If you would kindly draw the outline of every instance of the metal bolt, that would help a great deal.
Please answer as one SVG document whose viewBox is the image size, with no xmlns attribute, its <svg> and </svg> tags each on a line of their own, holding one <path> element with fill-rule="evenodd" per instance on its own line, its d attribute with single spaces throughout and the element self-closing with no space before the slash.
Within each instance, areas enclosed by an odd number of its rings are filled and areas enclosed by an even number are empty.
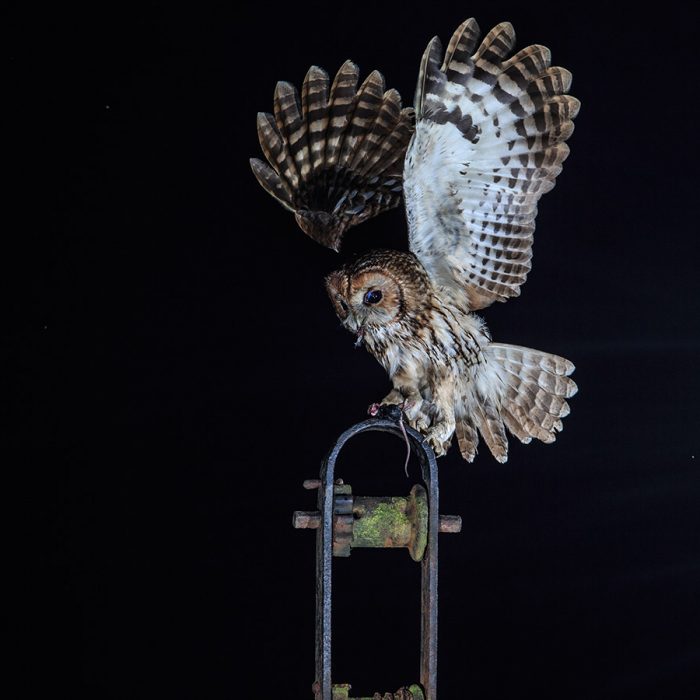
<svg viewBox="0 0 700 700">
<path fill-rule="evenodd" d="M 439 515 L 439 533 L 460 533 L 462 528 L 462 520 L 460 516 L 448 515 Z"/>
<path fill-rule="evenodd" d="M 308 479 L 303 482 L 303 488 L 307 490 L 312 490 L 321 488 L 322 483 L 320 479 Z M 344 481 L 341 479 L 336 479 L 334 483 L 340 486 L 344 485 Z"/>
<path fill-rule="evenodd" d="M 311 512 L 303 511 L 295 511 L 293 514 L 293 527 L 297 529 L 319 529 L 321 522 L 321 517 L 320 512 L 316 511 Z"/>
</svg>

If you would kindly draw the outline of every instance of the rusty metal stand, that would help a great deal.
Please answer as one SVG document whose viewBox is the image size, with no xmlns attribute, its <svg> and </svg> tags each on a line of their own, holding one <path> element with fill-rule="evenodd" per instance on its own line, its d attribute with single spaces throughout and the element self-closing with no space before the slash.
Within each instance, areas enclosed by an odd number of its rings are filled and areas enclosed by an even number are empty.
<svg viewBox="0 0 700 700">
<path fill-rule="evenodd" d="M 294 527 L 317 529 L 316 562 L 316 678 L 313 686 L 314 700 L 372 700 L 349 697 L 350 686 L 346 684 L 333 684 L 331 678 L 331 578 L 333 556 L 350 556 L 352 549 L 360 547 L 407 547 L 412 558 L 422 565 L 420 681 L 399 690 L 395 693 L 374 694 L 374 700 L 437 700 L 438 532 L 460 532 L 462 522 L 460 516 L 440 516 L 437 466 L 433 451 L 419 433 L 401 424 L 401 410 L 397 407 L 386 407 L 374 418 L 370 418 L 349 428 L 338 439 L 321 466 L 320 479 L 303 482 L 306 489 L 319 489 L 318 512 L 294 512 Z M 353 496 L 351 487 L 335 477 L 335 465 L 340 452 L 349 439 L 359 434 L 371 431 L 387 432 L 404 439 L 404 430 L 412 451 L 419 459 L 423 484 L 416 484 L 407 497 L 363 497 Z"/>
</svg>

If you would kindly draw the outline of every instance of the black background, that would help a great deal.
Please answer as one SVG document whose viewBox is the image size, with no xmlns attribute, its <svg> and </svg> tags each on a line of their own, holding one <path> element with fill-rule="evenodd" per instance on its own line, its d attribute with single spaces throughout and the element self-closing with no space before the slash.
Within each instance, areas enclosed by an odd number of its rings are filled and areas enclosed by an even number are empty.
<svg viewBox="0 0 700 700">
<path fill-rule="evenodd" d="M 45 681 L 59 698 L 308 698 L 313 677 L 314 537 L 290 528 L 291 511 L 313 507 L 313 495 L 301 489 L 337 436 L 388 390 L 385 372 L 338 326 L 320 280 L 340 259 L 303 236 L 290 216 L 257 186 L 247 162 L 258 153 L 254 114 L 271 109 L 274 83 L 282 78 L 299 84 L 312 62 L 334 71 L 346 57 L 358 62 L 364 75 L 378 67 L 410 104 L 421 51 L 436 32 L 445 42 L 462 19 L 475 14 L 484 32 L 506 18 L 515 24 L 519 46 L 543 42 L 574 75 L 572 92 L 583 101 L 569 159 L 555 190 L 540 202 L 533 269 L 521 298 L 483 313 L 495 339 L 556 352 L 574 360 L 579 391 L 556 445 L 511 443 L 509 462 L 499 466 L 483 448 L 473 466 L 462 463 L 455 449 L 441 461 L 442 512 L 462 515 L 463 533 L 441 538 L 440 698 L 700 698 L 700 529 L 698 325 L 696 17 L 664 2 L 653 13 L 580 3 L 292 3 L 280 8 L 261 2 L 245 6 L 99 3 L 87 6 L 29 7 L 8 25 L 10 143 L 20 157 L 11 177 L 28 195 L 9 202 L 19 208 L 8 272 L 17 273 L 7 325 L 8 414 L 23 424 L 11 434 L 22 455 L 8 471 L 8 505 L 17 507 L 8 539 L 27 560 L 29 601 L 10 637 L 30 656 L 18 667 L 26 690 Z M 390 690 L 417 680 L 419 571 L 404 552 L 360 551 L 336 564 L 335 680 L 352 682 L 356 693 Z M 338 468 L 357 493 L 407 493 L 413 481 L 403 476 L 403 446 L 393 438 L 376 436 L 351 445 Z M 403 213 L 399 209 L 352 230 L 345 252 L 406 245 Z"/>
</svg>

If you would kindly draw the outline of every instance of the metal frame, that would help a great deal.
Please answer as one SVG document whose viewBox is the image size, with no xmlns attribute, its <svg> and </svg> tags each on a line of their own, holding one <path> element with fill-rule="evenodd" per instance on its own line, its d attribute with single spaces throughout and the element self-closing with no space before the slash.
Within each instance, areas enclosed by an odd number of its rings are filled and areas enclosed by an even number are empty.
<svg viewBox="0 0 700 700">
<path fill-rule="evenodd" d="M 340 436 L 322 465 L 318 502 L 320 514 L 320 526 L 317 532 L 316 563 L 316 679 L 314 686 L 315 700 L 333 700 L 331 672 L 331 605 L 335 468 L 338 456 L 345 445 L 352 437 L 367 432 L 386 432 L 401 438 L 407 436 L 411 449 L 420 462 L 422 478 L 426 488 L 429 508 L 428 545 L 422 561 L 422 589 L 421 648 L 420 681 L 425 694 L 425 700 L 436 700 L 437 674 L 438 573 L 439 491 L 436 460 L 433 451 L 418 432 L 401 423 L 402 415 L 399 407 L 389 407 L 381 410 L 378 417 L 370 418 L 351 427 Z"/>
</svg>

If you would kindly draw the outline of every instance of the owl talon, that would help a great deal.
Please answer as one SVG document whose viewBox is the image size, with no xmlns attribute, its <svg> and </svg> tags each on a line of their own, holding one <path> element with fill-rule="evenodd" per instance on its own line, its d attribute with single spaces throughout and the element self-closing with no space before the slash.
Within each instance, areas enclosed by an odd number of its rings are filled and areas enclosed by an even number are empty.
<svg viewBox="0 0 700 700">
<path fill-rule="evenodd" d="M 440 421 L 433 424 L 433 426 L 427 431 L 426 436 L 427 441 L 433 449 L 437 457 L 445 455 L 448 451 L 452 441 L 452 437 L 454 430 L 454 424 L 447 421 Z"/>
<path fill-rule="evenodd" d="M 446 451 L 442 442 L 434 436 L 426 437 L 426 441 L 433 451 L 436 457 L 440 457 L 445 455 Z"/>
<path fill-rule="evenodd" d="M 430 425 L 429 419 L 426 414 L 420 414 L 415 420 L 410 422 L 411 426 L 417 431 L 422 434 L 425 435 L 429 429 Z"/>
<path fill-rule="evenodd" d="M 367 410 L 368 415 L 374 417 L 378 414 L 381 407 L 381 404 L 375 402 L 370 405 Z"/>
<path fill-rule="evenodd" d="M 434 452 L 436 457 L 441 457 L 445 455 L 449 449 L 452 440 L 440 441 L 438 437 L 434 436 L 430 436 L 432 437 L 426 438 L 426 440 Z"/>
<path fill-rule="evenodd" d="M 424 401 L 420 396 L 412 396 L 405 399 L 402 405 L 402 409 L 412 427 L 415 427 L 416 422 L 428 420 L 427 414 L 423 411 Z"/>
</svg>

